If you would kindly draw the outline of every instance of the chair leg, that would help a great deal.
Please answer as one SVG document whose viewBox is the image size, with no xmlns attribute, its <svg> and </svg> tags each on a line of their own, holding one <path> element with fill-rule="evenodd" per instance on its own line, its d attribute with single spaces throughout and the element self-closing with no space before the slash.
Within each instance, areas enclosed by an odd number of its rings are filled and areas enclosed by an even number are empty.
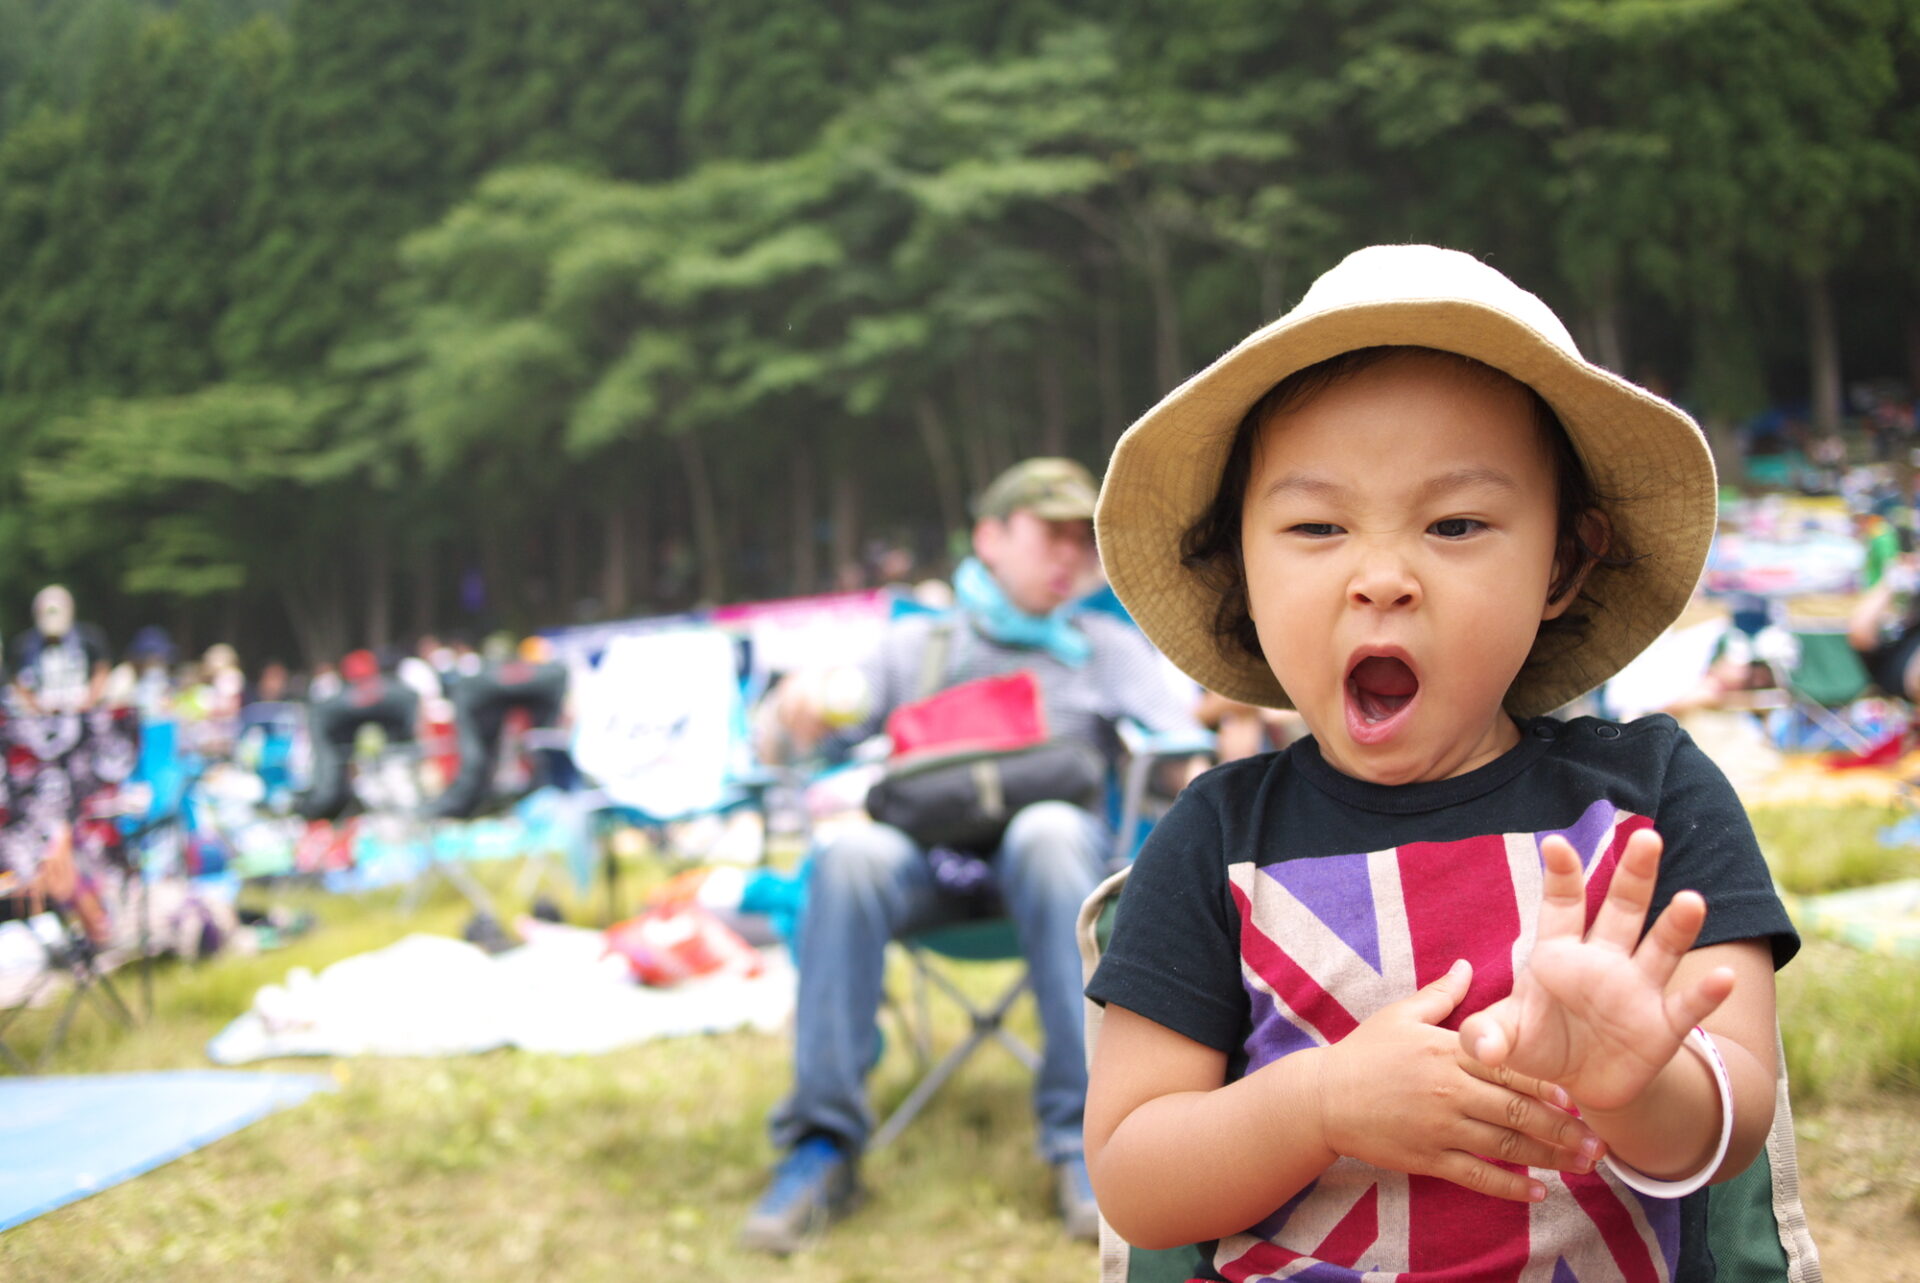
<svg viewBox="0 0 1920 1283">
<path fill-rule="evenodd" d="M 1870 742 L 1843 719 L 1821 704 L 1803 696 L 1797 702 L 1798 709 L 1809 722 L 1828 735 L 1840 749 L 1857 753 L 1864 752 L 1871 747 Z"/>
<path fill-rule="evenodd" d="M 869 1139 L 867 1152 L 877 1151 L 896 1139 L 976 1048 L 991 1039 L 999 1042 L 1031 1071 L 1038 1071 L 1041 1058 L 1033 1049 L 1005 1028 L 1005 1019 L 1012 1006 L 1031 986 L 1025 971 L 988 1009 L 975 1008 L 960 989 L 944 976 L 915 958 L 915 971 L 960 1003 L 969 1013 L 970 1029 L 966 1038 L 927 1072 Z"/>
</svg>

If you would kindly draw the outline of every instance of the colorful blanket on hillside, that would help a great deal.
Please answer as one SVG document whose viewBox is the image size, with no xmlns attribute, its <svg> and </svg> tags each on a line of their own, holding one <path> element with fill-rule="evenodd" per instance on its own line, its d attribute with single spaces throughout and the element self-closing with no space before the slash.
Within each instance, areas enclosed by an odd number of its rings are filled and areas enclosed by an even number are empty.
<svg viewBox="0 0 1920 1283">
<path fill-rule="evenodd" d="M 1920 958 L 1920 877 L 1812 896 L 1782 896 L 1791 916 L 1800 929 L 1872 952 Z"/>
</svg>

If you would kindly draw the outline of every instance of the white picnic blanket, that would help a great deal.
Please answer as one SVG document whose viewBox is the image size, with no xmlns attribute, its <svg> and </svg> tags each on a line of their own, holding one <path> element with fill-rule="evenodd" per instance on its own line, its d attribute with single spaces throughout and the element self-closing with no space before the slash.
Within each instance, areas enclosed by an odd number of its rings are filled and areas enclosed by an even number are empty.
<svg viewBox="0 0 1920 1283">
<path fill-rule="evenodd" d="M 748 1028 L 770 1031 L 782 1027 L 793 1007 L 795 975 L 784 948 L 764 949 L 765 969 L 756 977 L 714 976 L 659 990 L 635 984 L 623 959 L 604 956 L 604 939 L 598 931 L 540 923 L 524 946 L 495 956 L 461 940 L 416 933 L 384 948 L 342 960 L 316 973 L 296 967 L 282 984 L 263 986 L 250 1008 L 210 1041 L 207 1054 L 219 1064 L 239 1064 L 272 1057 L 310 1055 L 440 1056 L 481 1052 L 504 1046 L 560 1054 L 595 1054 L 661 1037 Z"/>
</svg>

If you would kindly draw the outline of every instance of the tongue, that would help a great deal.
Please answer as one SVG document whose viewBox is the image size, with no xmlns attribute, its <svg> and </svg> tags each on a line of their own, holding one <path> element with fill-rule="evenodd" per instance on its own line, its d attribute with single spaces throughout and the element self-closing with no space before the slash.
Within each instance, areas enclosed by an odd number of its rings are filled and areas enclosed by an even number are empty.
<svg viewBox="0 0 1920 1283">
<path fill-rule="evenodd" d="M 1418 687 L 1418 680 L 1407 665 L 1399 659 L 1387 657 L 1369 657 L 1356 666 L 1350 678 L 1356 703 L 1365 719 L 1371 722 L 1383 721 L 1406 706 Z"/>
<path fill-rule="evenodd" d="M 1385 698 L 1407 698 L 1417 690 L 1418 681 L 1408 666 L 1401 659 L 1377 656 L 1364 659 L 1354 670 L 1351 678 L 1360 690 Z"/>
</svg>

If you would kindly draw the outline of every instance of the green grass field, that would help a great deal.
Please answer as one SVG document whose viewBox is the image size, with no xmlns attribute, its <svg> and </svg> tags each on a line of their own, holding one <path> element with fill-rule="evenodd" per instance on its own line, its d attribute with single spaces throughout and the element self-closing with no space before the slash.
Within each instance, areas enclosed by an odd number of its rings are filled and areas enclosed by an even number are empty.
<svg viewBox="0 0 1920 1283">
<path fill-rule="evenodd" d="M 1027 1074 L 997 1049 L 982 1051 L 896 1147 L 866 1164 L 871 1201 L 817 1246 L 785 1262 L 739 1252 L 731 1240 L 771 1161 L 763 1120 L 785 1087 L 788 1051 L 783 1036 L 740 1034 L 664 1041 L 600 1057 L 563 1058 L 507 1052 L 442 1060 L 281 1061 L 262 1067 L 332 1072 L 339 1088 L 141 1177 L 0 1235 L 0 1277 L 10 1280 L 257 1279 L 528 1280 L 752 1277 L 797 1280 L 1095 1279 L 1093 1250 L 1064 1240 L 1053 1217 L 1048 1172 L 1032 1154 Z M 1912 997 L 1920 966 L 1815 940 L 1780 978 L 1781 1019 L 1793 1081 L 1812 1226 L 1828 1259 L 1827 1278 L 1918 1278 L 1884 1262 L 1920 1259 L 1920 1021 Z M 387 943 L 411 930 L 457 932 L 466 905 L 444 891 L 408 917 L 393 896 L 293 899 L 321 916 L 315 933 L 274 954 L 160 969 L 156 1018 L 130 1032 L 86 1016 L 52 1069 L 66 1073 L 205 1066 L 204 1042 L 247 1005 L 258 985 Z M 1881 850 L 1873 834 L 1890 816 L 1851 810 L 1756 814 L 1756 825 L 1783 884 L 1797 890 L 1912 875 L 1914 855 Z M 914 1066 L 896 1037 L 874 1080 L 883 1104 L 903 1093 Z M 969 977 L 984 992 L 1009 971 L 980 965 Z"/>
</svg>

